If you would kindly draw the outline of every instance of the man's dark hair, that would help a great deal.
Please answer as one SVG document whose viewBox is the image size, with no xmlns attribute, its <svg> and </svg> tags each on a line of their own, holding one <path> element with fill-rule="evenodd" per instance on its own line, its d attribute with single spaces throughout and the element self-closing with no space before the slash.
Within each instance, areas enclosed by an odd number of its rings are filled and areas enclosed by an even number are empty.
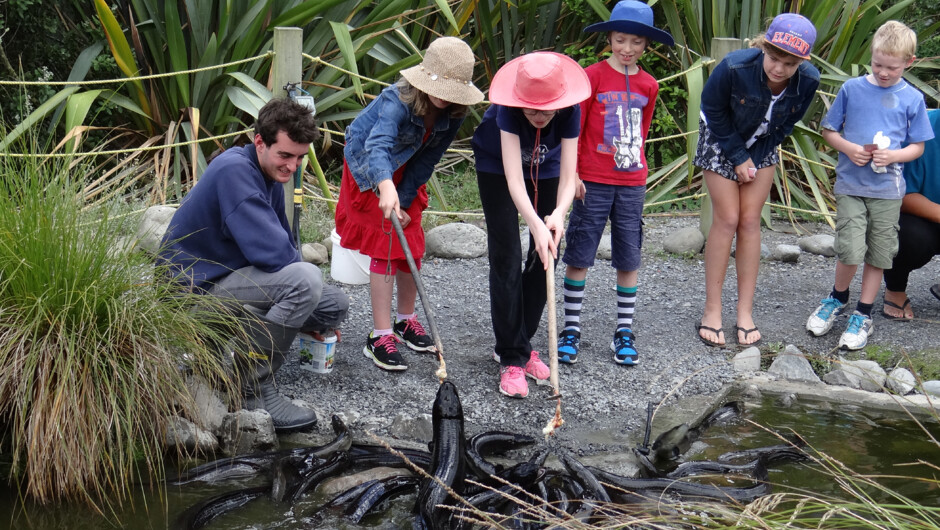
<svg viewBox="0 0 940 530">
<path fill-rule="evenodd" d="M 287 98 L 277 98 L 271 100 L 260 109 L 254 128 L 255 133 L 260 136 L 265 145 L 270 146 L 276 142 L 278 131 L 284 130 L 292 141 L 299 143 L 312 143 L 320 137 L 316 120 L 308 107 Z"/>
</svg>

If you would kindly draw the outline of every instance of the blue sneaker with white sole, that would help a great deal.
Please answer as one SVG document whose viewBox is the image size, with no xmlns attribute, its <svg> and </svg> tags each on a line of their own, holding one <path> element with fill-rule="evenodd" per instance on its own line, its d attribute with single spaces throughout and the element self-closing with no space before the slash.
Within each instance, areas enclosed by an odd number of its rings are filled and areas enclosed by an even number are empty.
<svg viewBox="0 0 940 530">
<path fill-rule="evenodd" d="M 617 364 L 626 365 L 634 365 L 638 364 L 638 353 L 634 345 L 635 337 L 630 328 L 620 328 L 615 333 L 611 345 L 611 349 L 614 353 L 614 359 Z"/>
<path fill-rule="evenodd" d="M 579 354 L 581 334 L 579 330 L 571 329 L 566 329 L 561 332 L 558 341 L 558 361 L 568 364 L 574 364 L 577 360 Z"/>
</svg>

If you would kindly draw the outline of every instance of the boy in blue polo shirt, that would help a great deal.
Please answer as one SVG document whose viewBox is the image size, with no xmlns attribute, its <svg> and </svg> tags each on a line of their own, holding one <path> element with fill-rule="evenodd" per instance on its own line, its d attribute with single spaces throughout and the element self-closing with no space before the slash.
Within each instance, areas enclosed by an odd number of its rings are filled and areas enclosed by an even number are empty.
<svg viewBox="0 0 940 530">
<path fill-rule="evenodd" d="M 824 139 L 840 153 L 836 171 L 837 222 L 835 248 L 837 259 L 834 288 L 810 316 L 806 325 L 807 331 L 816 336 L 827 334 L 848 303 L 850 284 L 860 263 L 864 262 L 860 298 L 839 341 L 839 347 L 851 350 L 864 348 L 873 330 L 871 313 L 875 297 L 880 287 L 884 269 L 890 269 L 898 247 L 898 219 L 906 185 L 902 172 L 904 163 L 922 156 L 925 141 L 934 137 L 928 118 L 923 95 L 901 78 L 905 69 L 913 63 L 916 46 L 916 33 L 900 22 L 888 21 L 877 30 L 872 41 L 871 73 L 845 81 L 822 124 Z"/>
</svg>

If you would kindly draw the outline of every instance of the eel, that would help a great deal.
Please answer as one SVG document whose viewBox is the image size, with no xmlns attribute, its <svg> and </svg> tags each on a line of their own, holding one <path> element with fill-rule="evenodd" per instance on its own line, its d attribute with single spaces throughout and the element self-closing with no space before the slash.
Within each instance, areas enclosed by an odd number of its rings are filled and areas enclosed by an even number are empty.
<svg viewBox="0 0 940 530">
<path fill-rule="evenodd" d="M 348 452 L 354 467 L 368 467 L 383 466 L 397 468 L 412 469 L 401 457 L 390 452 L 385 446 L 379 445 L 354 443 Z M 393 447 L 393 449 L 423 470 L 427 471 L 431 468 L 432 454 L 428 452 L 415 449 Z"/>
<path fill-rule="evenodd" d="M 269 487 L 265 486 L 260 486 L 232 491 L 211 497 L 189 508 L 177 518 L 175 528 L 182 530 L 194 530 L 202 528 L 215 518 L 243 506 L 268 493 Z"/>
<path fill-rule="evenodd" d="M 451 381 L 444 381 L 439 388 L 432 408 L 433 450 L 430 469 L 431 478 L 424 478 L 421 482 L 416 501 L 415 528 L 429 527 L 435 529 L 449 528 L 451 522 L 451 510 L 439 508 L 438 505 L 452 504 L 456 501 L 449 494 L 445 486 L 459 495 L 464 491 L 465 461 L 464 415 L 456 387 Z"/>
<path fill-rule="evenodd" d="M 254 475 L 269 469 L 277 462 L 286 457 L 304 457 L 308 456 L 325 457 L 335 452 L 348 450 L 352 443 L 352 437 L 346 425 L 338 416 L 332 415 L 331 424 L 335 435 L 334 439 L 326 444 L 319 446 L 288 449 L 248 455 L 241 455 L 219 459 L 189 469 L 175 479 L 168 482 L 173 485 L 182 485 L 197 481 L 215 483 L 236 478 L 242 478 Z"/>
<path fill-rule="evenodd" d="M 345 517 L 353 523 L 358 523 L 365 516 L 388 499 L 416 488 L 420 482 L 419 477 L 409 476 L 394 476 L 383 480 L 377 481 L 361 492 L 348 506 L 344 513 Z"/>
<path fill-rule="evenodd" d="M 501 431 L 486 431 L 471 437 L 468 441 L 466 451 L 467 464 L 471 471 L 483 481 L 487 481 L 491 475 L 495 475 L 502 470 L 502 466 L 492 464 L 485 460 L 482 455 L 490 453 L 503 454 L 511 450 L 524 446 L 533 444 L 537 441 L 532 436 Z"/>
<path fill-rule="evenodd" d="M 334 453 L 331 457 L 321 464 L 312 467 L 309 471 L 304 474 L 295 486 L 287 490 L 284 497 L 291 502 L 298 500 L 306 491 L 313 489 L 321 482 L 327 478 L 343 471 L 349 467 L 350 463 L 349 454 L 344 451 Z"/>
</svg>

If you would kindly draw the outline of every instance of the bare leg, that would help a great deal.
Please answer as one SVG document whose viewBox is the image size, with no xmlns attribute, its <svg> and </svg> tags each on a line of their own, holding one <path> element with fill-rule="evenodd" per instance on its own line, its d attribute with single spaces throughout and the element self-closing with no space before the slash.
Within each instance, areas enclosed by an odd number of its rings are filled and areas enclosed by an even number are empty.
<svg viewBox="0 0 940 530">
<path fill-rule="evenodd" d="M 625 271 L 617 270 L 617 285 L 625 287 L 633 287 L 637 286 L 638 280 L 638 270 L 629 271 Z"/>
<path fill-rule="evenodd" d="M 767 167 L 759 170 L 754 181 L 740 186 L 739 201 L 739 213 L 737 229 L 737 240 L 735 256 L 738 291 L 737 316 L 736 326 L 746 329 L 756 328 L 753 318 L 753 304 L 760 262 L 760 247 L 761 243 L 760 216 L 762 208 L 768 196 L 773 177 L 774 167 Z M 752 332 L 745 337 L 743 332 L 738 331 L 738 342 L 743 345 L 755 342 L 762 337 L 759 331 Z"/>
<path fill-rule="evenodd" d="M 398 314 L 411 314 L 415 312 L 415 308 L 417 293 L 417 287 L 412 273 L 408 270 L 403 271 L 399 270 L 396 276 L 396 281 L 398 290 L 397 307 Z"/>
<path fill-rule="evenodd" d="M 587 273 L 587 268 L 574 267 L 570 265 L 566 267 L 565 276 L 567 278 L 576 281 L 584 281 L 586 277 Z"/>
<path fill-rule="evenodd" d="M 387 281 L 385 275 L 372 272 L 370 275 L 370 290 L 374 329 L 391 329 L 392 326 L 390 313 L 391 303 L 394 285 L 392 281 Z"/>
<path fill-rule="evenodd" d="M 860 295 L 860 302 L 867 304 L 873 303 L 882 282 L 884 270 L 866 263 L 863 268 L 861 292 Z"/>
<path fill-rule="evenodd" d="M 834 288 L 838 291 L 844 291 L 848 289 L 857 270 L 858 265 L 847 265 L 837 260 Z"/>
<path fill-rule="evenodd" d="M 729 180 L 714 172 L 705 170 L 704 174 L 707 187 L 713 206 L 713 219 L 705 247 L 705 285 L 706 297 L 704 313 L 701 321 L 702 325 L 720 330 L 722 326 L 722 308 L 721 295 L 729 260 L 731 244 L 737 229 L 739 212 L 739 185 L 734 181 Z M 725 344 L 724 336 L 707 330 L 700 330 L 700 336 L 719 344 Z"/>
</svg>

